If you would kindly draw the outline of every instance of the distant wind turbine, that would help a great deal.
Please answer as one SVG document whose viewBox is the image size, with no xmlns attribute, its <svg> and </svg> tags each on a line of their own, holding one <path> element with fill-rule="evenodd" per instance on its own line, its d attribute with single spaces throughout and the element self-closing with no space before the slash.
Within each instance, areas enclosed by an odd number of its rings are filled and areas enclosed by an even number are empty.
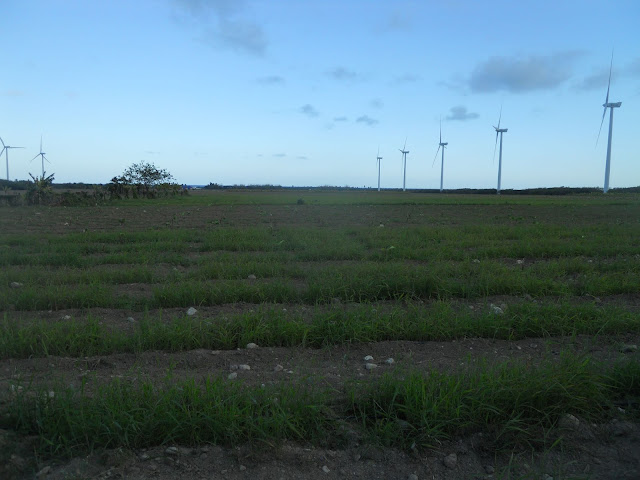
<svg viewBox="0 0 640 480">
<path fill-rule="evenodd" d="M 496 143 L 494 147 L 494 155 L 493 157 L 495 162 L 495 155 L 497 144 L 499 134 L 500 138 L 500 142 L 499 161 L 498 178 L 497 187 L 497 194 L 500 194 L 501 188 L 501 178 L 502 156 L 502 145 L 503 133 L 505 133 L 509 130 L 505 128 L 500 129 L 500 126 L 502 109 L 502 105 L 501 107 L 500 114 L 499 118 L 498 125 L 493 127 L 496 131 Z"/>
<path fill-rule="evenodd" d="M 40 153 L 31 159 L 31 162 L 37 158 L 39 156 L 41 156 L 42 164 L 42 178 L 44 178 L 45 172 L 44 167 L 44 163 L 45 159 L 48 163 L 52 163 L 45 157 L 45 152 L 42 151 L 42 137 L 41 135 L 40 149 Z"/>
<path fill-rule="evenodd" d="M 613 120 L 614 108 L 619 108 L 622 102 L 610 103 L 609 100 L 610 87 L 613 61 L 613 51 L 612 53 L 608 85 L 605 102 L 603 105 L 604 109 L 596 145 L 599 139 L 607 108 L 610 108 L 610 113 L 609 126 L 607 150 L 604 182 L 603 193 L 607 193 L 609 189 L 610 167 Z"/>
<path fill-rule="evenodd" d="M 444 157 L 444 152 L 445 148 L 448 144 L 448 142 L 442 142 L 441 127 L 441 118 L 440 120 L 440 130 L 439 145 L 433 160 L 432 167 L 433 168 L 436 159 L 441 148 L 442 150 L 441 170 L 440 185 L 440 192 L 444 191 L 443 190 L 443 179 Z"/>
<path fill-rule="evenodd" d="M 6 178 L 8 182 L 10 180 L 9 175 L 9 168 L 8 153 L 9 149 L 24 148 L 26 147 L 22 147 L 10 146 L 5 144 L 1 137 L 0 138 L 0 143 L 1 141 L 3 148 L 1 152 L 0 150 L 0 158 L 3 152 L 4 154 L 5 152 L 6 164 Z"/>
<path fill-rule="evenodd" d="M 376 159 L 377 159 L 378 171 L 378 191 L 380 191 L 381 190 L 380 185 L 380 177 L 381 163 L 381 159 L 384 157 L 379 156 L 379 149 L 378 147 L 378 151 Z"/>
<path fill-rule="evenodd" d="M 409 152 L 410 151 L 405 150 L 406 148 L 406 141 L 407 139 L 405 137 L 405 143 L 403 149 L 399 149 L 399 150 L 402 154 L 403 162 L 403 191 L 406 191 L 406 157 Z"/>
</svg>

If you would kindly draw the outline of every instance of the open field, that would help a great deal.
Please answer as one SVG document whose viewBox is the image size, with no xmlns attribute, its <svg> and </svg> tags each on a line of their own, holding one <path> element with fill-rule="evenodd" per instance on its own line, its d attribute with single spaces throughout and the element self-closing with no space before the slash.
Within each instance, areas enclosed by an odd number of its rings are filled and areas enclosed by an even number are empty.
<svg viewBox="0 0 640 480">
<path fill-rule="evenodd" d="M 268 478 L 481 478 L 639 478 L 640 431 L 640 195 L 626 194 L 544 197 L 540 196 L 432 195 L 392 192 L 196 191 L 188 197 L 121 201 L 98 207 L 2 207 L 0 215 L 0 478 L 31 478 L 44 468 L 41 478 Z"/>
</svg>

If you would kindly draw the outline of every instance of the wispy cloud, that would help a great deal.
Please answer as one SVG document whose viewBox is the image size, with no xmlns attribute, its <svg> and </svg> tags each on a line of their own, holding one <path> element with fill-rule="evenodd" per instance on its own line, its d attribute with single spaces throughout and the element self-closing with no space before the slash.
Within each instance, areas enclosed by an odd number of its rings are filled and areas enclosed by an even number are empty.
<svg viewBox="0 0 640 480">
<path fill-rule="evenodd" d="M 372 107 L 378 109 L 379 109 L 383 108 L 384 104 L 381 99 L 377 98 L 375 98 L 370 101 L 371 108 Z"/>
<path fill-rule="evenodd" d="M 479 114 L 474 112 L 468 112 L 467 107 L 463 106 L 455 106 L 450 109 L 450 113 L 445 117 L 445 120 L 452 121 L 465 121 L 475 119 L 479 117 Z"/>
<path fill-rule="evenodd" d="M 286 153 L 276 153 L 271 156 L 278 158 L 282 158 L 286 157 Z"/>
<path fill-rule="evenodd" d="M 301 160 L 306 160 L 309 158 L 306 156 L 297 156 L 296 159 Z"/>
<path fill-rule="evenodd" d="M 281 85 L 285 83 L 285 81 L 283 77 L 275 75 L 269 75 L 271 76 L 267 76 L 259 77 L 257 80 L 258 83 L 265 85 Z"/>
<path fill-rule="evenodd" d="M 607 86 L 609 79 L 609 67 L 604 67 L 585 77 L 574 85 L 577 90 L 590 90 L 604 88 Z M 615 64 L 612 71 L 612 82 L 621 77 L 640 77 L 640 58 L 636 58 L 630 63 L 617 69 Z"/>
<path fill-rule="evenodd" d="M 314 118 L 319 116 L 319 112 L 313 106 L 309 104 L 306 104 L 299 108 L 300 113 L 301 113 L 309 117 Z"/>
<path fill-rule="evenodd" d="M 356 72 L 341 66 L 339 66 L 327 72 L 327 75 L 336 80 L 341 81 L 353 81 L 358 80 L 359 76 Z"/>
<path fill-rule="evenodd" d="M 421 77 L 415 74 L 409 73 L 405 73 L 405 74 L 398 76 L 394 77 L 393 79 L 393 83 L 400 84 L 413 83 L 417 82 L 421 80 Z"/>
<path fill-rule="evenodd" d="M 557 88 L 571 77 L 574 62 L 582 53 L 574 51 L 568 51 L 546 56 L 531 55 L 527 57 L 493 57 L 477 65 L 469 77 L 468 84 L 471 91 L 475 93 L 484 93 L 502 91 L 506 91 L 514 93 L 521 93 L 538 90 L 545 90 Z"/>
<path fill-rule="evenodd" d="M 356 119 L 356 123 L 362 123 L 369 126 L 372 126 L 379 123 L 379 121 L 378 120 L 368 116 L 369 115 L 362 115 Z"/>
<path fill-rule="evenodd" d="M 262 57 L 265 52 L 268 44 L 264 31 L 261 26 L 254 22 L 241 18 L 245 10 L 246 1 L 240 0 L 172 0 L 178 7 L 181 21 L 189 20 L 192 26 L 200 30 L 199 39 L 205 43 L 215 48 L 221 48 Z"/>
<path fill-rule="evenodd" d="M 344 116 L 337 116 L 339 117 L 334 117 L 333 120 L 335 122 L 344 122 L 348 121 L 348 117 Z"/>
</svg>

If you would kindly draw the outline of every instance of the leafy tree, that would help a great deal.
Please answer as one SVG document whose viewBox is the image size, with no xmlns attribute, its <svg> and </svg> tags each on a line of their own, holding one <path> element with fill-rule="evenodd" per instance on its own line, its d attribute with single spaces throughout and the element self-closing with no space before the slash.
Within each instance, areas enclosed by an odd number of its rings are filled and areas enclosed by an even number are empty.
<svg viewBox="0 0 640 480">
<path fill-rule="evenodd" d="M 159 169 L 152 163 L 142 161 L 139 163 L 135 163 L 126 169 L 119 180 L 123 180 L 123 183 L 133 185 L 141 185 L 147 188 L 154 187 L 163 184 L 171 183 L 174 178 L 166 169 Z"/>
</svg>

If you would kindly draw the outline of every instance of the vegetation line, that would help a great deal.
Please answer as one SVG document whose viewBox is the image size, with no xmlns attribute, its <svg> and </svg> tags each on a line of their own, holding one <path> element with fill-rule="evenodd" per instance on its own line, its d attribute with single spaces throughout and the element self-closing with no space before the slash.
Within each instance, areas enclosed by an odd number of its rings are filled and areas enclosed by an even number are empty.
<svg viewBox="0 0 640 480">
<path fill-rule="evenodd" d="M 498 314 L 488 307 L 478 311 L 446 302 L 437 302 L 427 307 L 420 304 L 411 304 L 403 308 L 388 309 L 383 305 L 357 305 L 350 308 L 335 306 L 309 313 L 299 311 L 287 312 L 280 308 L 262 307 L 250 312 L 211 319 L 199 319 L 186 316 L 164 320 L 161 312 L 156 316 L 146 315 L 130 329 L 108 328 L 96 317 L 49 322 L 41 321 L 26 322 L 8 318 L 7 313 L 0 322 L 0 358 L 21 358 L 51 355 L 78 357 L 125 352 L 141 352 L 149 350 L 181 351 L 201 348 L 214 349 L 236 349 L 252 342 L 265 346 L 318 348 L 326 345 L 397 340 L 419 341 L 448 340 L 465 337 L 513 339 L 581 334 L 612 334 L 640 332 L 640 318 L 632 312 L 613 306 L 601 307 L 592 303 L 579 305 L 566 303 L 554 304 L 523 303 L 510 306 L 503 314 Z"/>
<path fill-rule="evenodd" d="M 635 398 L 640 394 L 640 362 L 629 362 L 605 368 L 584 358 L 566 357 L 537 367 L 520 364 L 506 364 L 495 367 L 480 367 L 465 373 L 439 374 L 398 373 L 371 384 L 355 385 L 345 394 L 318 390 L 309 384 L 251 387 L 213 377 L 204 381 L 167 379 L 162 385 L 139 379 L 130 383 L 117 380 L 98 387 L 94 393 L 62 386 L 14 386 L 14 394 L 1 409 L 0 426 L 38 437 L 40 453 L 45 456 L 69 456 L 100 448 L 139 448 L 172 443 L 187 445 L 210 443 L 232 445 L 247 442 L 276 443 L 286 439 L 302 440 L 316 444 L 346 442 L 345 431 L 356 429 L 385 443 L 400 446 L 430 446 L 453 435 L 489 431 L 497 446 L 523 442 L 538 444 L 557 438 L 556 427 L 561 416 L 568 413 L 593 421 L 602 420 L 617 410 L 608 408 L 614 400 Z"/>
</svg>

